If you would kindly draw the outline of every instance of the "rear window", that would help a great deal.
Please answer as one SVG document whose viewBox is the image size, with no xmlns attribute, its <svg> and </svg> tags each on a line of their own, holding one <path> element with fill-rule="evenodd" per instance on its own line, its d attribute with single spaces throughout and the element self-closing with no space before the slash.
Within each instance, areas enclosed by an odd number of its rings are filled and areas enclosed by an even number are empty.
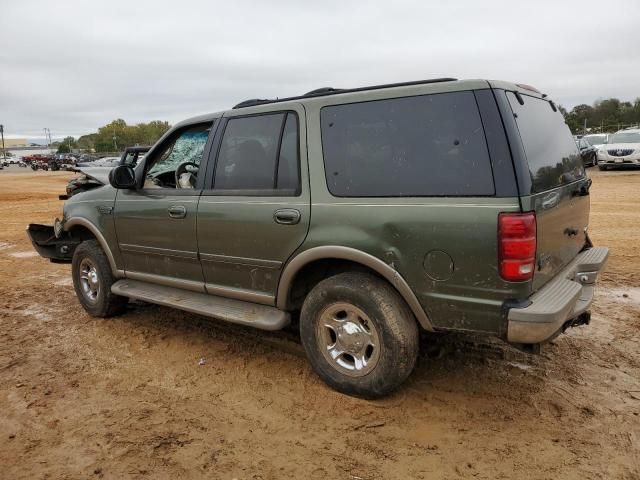
<svg viewBox="0 0 640 480">
<path fill-rule="evenodd" d="M 467 91 L 390 99 L 325 107 L 321 109 L 321 127 L 326 179 L 329 191 L 335 196 L 344 197 L 464 196 L 485 196 L 494 194 L 493 176 L 482 124 L 473 92 Z"/>
<path fill-rule="evenodd" d="M 543 192 L 585 177 L 585 170 L 578 149 L 560 111 L 554 111 L 548 101 L 526 95 L 519 95 L 524 104 L 520 104 L 513 91 L 506 94 L 512 108 L 523 144 L 532 180 L 532 193 Z"/>
</svg>

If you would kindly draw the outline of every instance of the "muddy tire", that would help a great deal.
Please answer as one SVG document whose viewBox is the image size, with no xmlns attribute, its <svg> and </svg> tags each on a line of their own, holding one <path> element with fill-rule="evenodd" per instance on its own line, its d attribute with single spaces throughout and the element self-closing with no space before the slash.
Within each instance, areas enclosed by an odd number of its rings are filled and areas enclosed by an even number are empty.
<svg viewBox="0 0 640 480">
<path fill-rule="evenodd" d="M 109 317 L 124 313 L 129 298 L 115 295 L 111 291 L 111 286 L 115 282 L 108 259 L 104 252 L 96 240 L 88 240 L 82 242 L 75 250 L 72 261 L 72 276 L 75 291 L 79 301 L 85 310 L 93 317 Z"/>
<path fill-rule="evenodd" d="M 367 398 L 376 398 L 388 394 L 405 381 L 415 366 L 419 345 L 419 332 L 414 316 L 402 298 L 387 282 L 369 273 L 357 272 L 348 272 L 333 276 L 322 281 L 313 288 L 304 301 L 300 317 L 300 332 L 302 343 L 313 369 L 323 381 L 336 390 L 351 395 Z"/>
</svg>

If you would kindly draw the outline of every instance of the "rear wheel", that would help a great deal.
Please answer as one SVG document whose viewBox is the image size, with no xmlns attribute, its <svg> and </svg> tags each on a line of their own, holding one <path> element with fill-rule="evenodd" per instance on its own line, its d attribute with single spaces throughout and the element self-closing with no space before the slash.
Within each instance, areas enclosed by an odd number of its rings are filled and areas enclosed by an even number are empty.
<svg viewBox="0 0 640 480">
<path fill-rule="evenodd" d="M 418 328 L 412 313 L 402 298 L 387 282 L 371 274 L 359 272 L 347 272 L 325 279 L 313 288 L 304 301 L 300 318 L 300 330 L 302 342 L 313 369 L 332 388 L 347 394 L 370 398 L 383 396 L 398 387 L 409 375 L 414 368 L 418 352 Z"/>
<path fill-rule="evenodd" d="M 75 292 L 82 306 L 93 317 L 108 317 L 117 315 L 125 311 L 129 298 L 115 295 L 111 291 L 111 287 L 115 280 L 112 274 L 108 259 L 99 244 L 96 240 L 88 240 L 81 243 L 74 252 L 72 263 L 72 274 Z"/>
<path fill-rule="evenodd" d="M 605 165 L 598 165 L 599 170 L 604 171 L 608 169 L 609 168 Z"/>
</svg>

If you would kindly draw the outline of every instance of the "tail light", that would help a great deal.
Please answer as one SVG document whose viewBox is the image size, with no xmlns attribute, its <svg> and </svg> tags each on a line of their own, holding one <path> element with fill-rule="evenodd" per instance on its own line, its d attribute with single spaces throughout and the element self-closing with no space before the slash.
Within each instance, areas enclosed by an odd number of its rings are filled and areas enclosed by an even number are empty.
<svg viewBox="0 0 640 480">
<path fill-rule="evenodd" d="M 534 213 L 500 213 L 498 219 L 498 247 L 500 276 L 506 281 L 527 281 L 533 277 L 535 267 L 536 245 L 536 218 Z"/>
</svg>

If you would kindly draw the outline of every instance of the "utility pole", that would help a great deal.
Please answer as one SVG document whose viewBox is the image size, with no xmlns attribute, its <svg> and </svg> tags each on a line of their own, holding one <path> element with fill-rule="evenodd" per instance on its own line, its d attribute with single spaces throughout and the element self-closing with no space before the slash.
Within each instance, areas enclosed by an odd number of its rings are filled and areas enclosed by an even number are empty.
<svg viewBox="0 0 640 480">
<path fill-rule="evenodd" d="M 584 122 L 584 133 L 586 136 L 587 130 L 587 120 L 585 117 Z"/>
<path fill-rule="evenodd" d="M 5 146 L 4 139 L 4 127 L 1 123 L 0 126 L 0 134 L 2 141 L 2 150 L 3 160 L 7 161 L 6 160 Z"/>
</svg>

